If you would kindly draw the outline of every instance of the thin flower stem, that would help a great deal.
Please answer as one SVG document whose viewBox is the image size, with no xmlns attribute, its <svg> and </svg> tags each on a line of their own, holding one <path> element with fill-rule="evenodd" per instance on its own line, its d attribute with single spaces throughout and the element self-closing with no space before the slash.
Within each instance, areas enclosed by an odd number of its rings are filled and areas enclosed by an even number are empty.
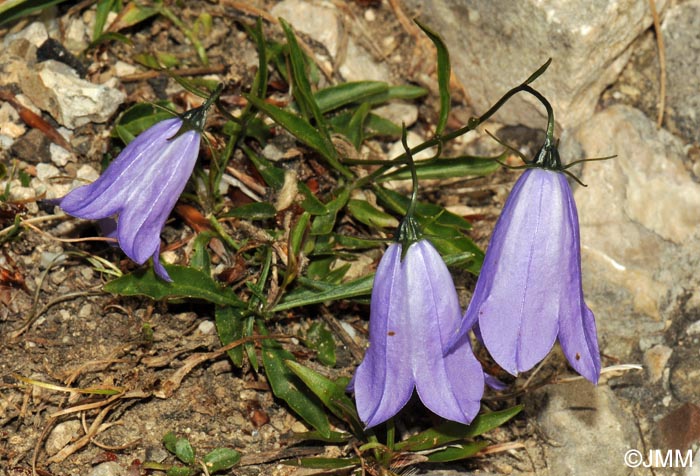
<svg viewBox="0 0 700 476">
<path fill-rule="evenodd" d="M 387 428 L 387 439 L 386 446 L 392 451 L 394 450 L 395 438 L 395 420 L 393 416 L 386 422 Z"/>
<path fill-rule="evenodd" d="M 406 217 L 413 217 L 415 211 L 417 200 L 419 183 L 414 160 L 410 149 L 407 142 L 407 137 L 405 125 L 404 125 L 401 139 L 405 152 L 408 165 L 410 169 L 412 181 L 412 192 L 409 206 L 406 213 Z"/>
<path fill-rule="evenodd" d="M 465 126 L 450 133 L 435 137 L 422 143 L 415 147 L 410 149 L 411 154 L 416 154 L 426 149 L 456 138 L 476 129 L 480 125 L 489 119 L 512 97 L 518 93 L 530 89 L 529 84 L 542 74 L 550 64 L 551 59 L 528 78 L 524 82 L 508 91 L 488 110 L 480 116 L 471 118 Z M 359 188 L 373 182 L 378 177 L 387 172 L 392 166 L 386 165 L 379 168 L 372 173 L 355 181 L 355 188 Z M 405 157 L 405 153 L 396 158 L 396 162 L 401 162 Z"/>
</svg>

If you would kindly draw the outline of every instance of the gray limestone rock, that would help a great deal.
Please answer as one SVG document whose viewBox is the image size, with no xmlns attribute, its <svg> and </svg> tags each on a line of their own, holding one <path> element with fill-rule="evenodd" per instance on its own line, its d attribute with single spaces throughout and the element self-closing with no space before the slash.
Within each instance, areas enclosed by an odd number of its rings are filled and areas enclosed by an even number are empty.
<svg viewBox="0 0 700 476">
<path fill-rule="evenodd" d="M 666 53 L 667 92 L 666 99 L 666 123 L 671 130 L 689 141 L 700 143 L 700 92 L 695 81 L 689 81 L 689 78 L 700 78 L 700 1 L 694 0 L 677 4 L 667 12 L 662 27 Z"/>
<path fill-rule="evenodd" d="M 61 124 L 71 129 L 93 122 L 101 123 L 110 118 L 127 96 L 113 85 L 100 85 L 81 79 L 76 72 L 65 64 L 53 60 L 49 60 L 38 64 L 31 70 L 27 71 L 25 76 L 21 82 L 24 93 L 30 98 L 33 103 L 50 114 Z"/>
<path fill-rule="evenodd" d="M 624 463 L 624 455 L 627 450 L 641 447 L 632 415 L 626 414 L 612 390 L 604 385 L 595 386 L 588 382 L 582 380 L 576 382 L 548 386 L 531 394 L 526 405 L 527 411 L 533 413 L 543 435 L 549 444 L 544 447 L 550 476 L 587 476 L 591 475 L 626 476 L 630 474 L 630 469 Z M 651 474 L 642 469 L 637 474 L 642 475 Z"/>
<path fill-rule="evenodd" d="M 604 353 L 626 359 L 636 350 L 641 337 L 662 334 L 666 326 L 667 312 L 667 297 L 675 287 L 694 286 L 691 282 L 681 282 L 676 278 L 683 265 L 680 259 L 683 248 L 698 241 L 697 226 L 700 221 L 700 188 L 683 165 L 684 147 L 678 139 L 666 131 L 657 129 L 654 123 L 640 111 L 626 106 L 614 106 L 596 115 L 564 140 L 560 149 L 565 162 L 587 157 L 599 157 L 617 154 L 616 159 L 600 162 L 589 162 L 584 165 L 581 178 L 589 187 L 575 190 L 581 229 L 581 240 L 584 286 L 587 302 L 596 314 Z"/>
<path fill-rule="evenodd" d="M 554 60 L 548 71 L 533 84 L 553 103 L 559 124 L 565 128 L 580 124 L 592 115 L 601 92 L 615 80 L 629 58 L 628 47 L 637 36 L 652 24 L 647 2 L 633 0 L 572 2 L 564 0 L 527 0 L 514 2 L 510 0 L 479 1 L 475 0 L 408 0 L 407 4 L 420 13 L 419 18 L 442 35 L 449 48 L 454 71 L 463 84 L 478 114 L 482 113 L 506 91 L 525 79 L 550 57 Z M 531 124 L 544 114 L 543 108 L 532 97 L 522 94 L 510 102 L 497 117 L 506 124 Z M 656 0 L 657 8 L 661 8 L 664 2 Z"/>
</svg>

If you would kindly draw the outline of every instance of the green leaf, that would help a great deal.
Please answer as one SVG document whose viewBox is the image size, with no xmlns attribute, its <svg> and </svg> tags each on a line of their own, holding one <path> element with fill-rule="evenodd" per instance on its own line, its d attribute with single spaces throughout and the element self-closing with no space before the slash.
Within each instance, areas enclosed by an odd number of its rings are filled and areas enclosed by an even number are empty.
<svg viewBox="0 0 700 476">
<path fill-rule="evenodd" d="M 6 0 L 0 3 L 0 26 L 11 22 L 17 19 L 24 17 L 53 5 L 60 3 L 66 0 Z"/>
<path fill-rule="evenodd" d="M 305 197 L 300 206 L 306 211 L 313 215 L 324 215 L 329 213 L 329 211 L 325 204 L 322 203 L 305 183 L 297 181 L 298 191 Z"/>
<path fill-rule="evenodd" d="M 447 48 L 440 35 L 430 29 L 418 21 L 414 19 L 414 21 L 432 41 L 437 50 L 437 63 L 438 83 L 440 99 L 440 109 L 438 122 L 437 122 L 435 134 L 439 137 L 444 130 L 447 123 L 450 110 L 451 100 L 449 89 L 449 84 L 451 72 L 449 53 Z"/>
<path fill-rule="evenodd" d="M 346 205 L 349 199 L 351 190 L 350 187 L 344 186 L 335 190 L 336 197 L 326 204 L 328 210 L 328 214 L 315 217 L 311 227 L 311 235 L 324 235 L 330 233 L 334 228 L 338 212 Z"/>
<path fill-rule="evenodd" d="M 178 438 L 176 434 L 172 431 L 163 436 L 163 443 L 167 450 L 173 454 L 175 454 L 176 450 L 176 443 Z"/>
<path fill-rule="evenodd" d="M 193 250 L 190 259 L 190 266 L 197 270 L 198 270 L 207 275 L 210 275 L 210 269 L 211 259 L 207 247 L 213 236 L 212 232 L 203 231 L 198 234 L 193 243 Z"/>
<path fill-rule="evenodd" d="M 349 379 L 345 378 L 340 378 L 334 381 L 292 360 L 287 360 L 285 363 L 287 367 L 293 371 L 323 403 L 335 416 L 349 424 L 356 436 L 363 435 L 364 431 L 353 402 L 346 392 Z"/>
<path fill-rule="evenodd" d="M 426 202 L 418 202 L 416 206 L 416 212 L 418 221 L 424 228 L 426 234 L 434 233 L 428 229 L 433 224 L 464 230 L 471 230 L 471 224 L 466 220 L 460 216 L 450 212 L 438 205 Z M 404 215 L 410 203 L 409 198 L 397 192 L 380 187 L 375 187 L 375 191 L 377 198 L 393 211 L 400 215 Z"/>
<path fill-rule="evenodd" d="M 247 99 L 258 109 L 266 114 L 300 141 L 323 156 L 327 161 L 338 161 L 335 157 L 336 153 L 332 145 L 318 130 L 305 120 L 293 113 L 273 105 L 267 103 L 260 99 L 253 96 L 247 96 Z"/>
<path fill-rule="evenodd" d="M 452 442 L 474 437 L 481 435 L 505 423 L 519 413 L 523 407 L 520 405 L 501 411 L 482 414 L 478 415 L 470 425 L 465 425 L 455 422 L 447 421 L 435 427 L 422 432 L 396 444 L 394 448 L 398 451 L 423 451 L 438 447 Z"/>
<path fill-rule="evenodd" d="M 355 149 L 359 151 L 364 140 L 365 123 L 367 119 L 370 109 L 370 105 L 367 103 L 362 103 L 357 109 L 353 115 L 348 125 L 346 136 L 353 145 Z"/>
<path fill-rule="evenodd" d="M 446 447 L 445 449 L 428 454 L 427 456 L 429 463 L 441 463 L 455 461 L 470 458 L 489 445 L 489 441 L 480 441 L 478 442 L 474 442 L 458 445 Z"/>
<path fill-rule="evenodd" d="M 314 289 L 298 289 L 286 294 L 280 303 L 275 306 L 272 311 L 277 312 L 303 306 L 342 299 L 347 299 L 355 297 L 369 295 L 371 292 L 373 282 L 374 274 L 372 274 L 343 284 L 337 285 L 330 285 L 319 282 L 309 282 L 309 280 L 303 280 L 299 277 L 296 281 L 301 281 L 307 284 L 314 284 L 318 286 Z"/>
<path fill-rule="evenodd" d="M 93 29 L 92 41 L 94 42 L 98 40 L 102 34 L 110 12 L 111 12 L 116 0 L 98 0 L 96 8 L 95 21 Z"/>
<path fill-rule="evenodd" d="M 388 91 L 389 87 L 387 83 L 378 81 L 358 81 L 352 82 L 342 83 L 338 85 L 328 87 L 318 91 L 314 95 L 315 100 L 321 113 L 326 113 L 347 105 L 349 104 L 362 102 L 368 98 Z"/>
<path fill-rule="evenodd" d="M 244 316 L 243 311 L 239 308 L 227 306 L 217 306 L 215 312 L 215 322 L 218 336 L 223 346 L 242 338 L 244 335 Z M 243 362 L 243 346 L 238 346 L 227 351 L 227 353 L 233 364 L 238 367 L 241 367 Z"/>
<path fill-rule="evenodd" d="M 368 138 L 378 136 L 394 138 L 400 138 L 402 130 L 401 127 L 395 124 L 389 120 L 370 112 L 364 120 L 364 129 L 363 134 L 365 139 Z M 350 125 L 356 111 L 347 110 L 337 114 L 329 119 L 329 124 L 333 130 L 347 137 L 351 136 Z"/>
<path fill-rule="evenodd" d="M 173 114 L 156 107 L 148 103 L 139 103 L 127 109 L 117 120 L 117 124 L 112 132 L 112 137 L 119 137 L 126 144 L 144 131 L 160 121 L 174 117 Z M 170 101 L 160 101 L 155 104 L 163 107 L 172 109 L 174 106 Z"/>
<path fill-rule="evenodd" d="M 187 464 L 193 464 L 195 461 L 195 452 L 189 441 L 185 438 L 178 438 L 175 443 L 175 455 L 183 462 Z"/>
<path fill-rule="evenodd" d="M 303 115 L 307 121 L 314 120 L 318 129 L 320 134 L 326 142 L 330 143 L 330 137 L 326 129 L 325 120 L 315 99 L 308 79 L 309 75 L 306 56 L 301 49 L 298 43 L 294 32 L 290 24 L 283 19 L 280 19 L 280 24 L 284 31 L 287 40 L 289 51 L 289 55 L 292 77 L 292 91 L 297 104 Z"/>
<path fill-rule="evenodd" d="M 416 163 L 416 170 L 419 180 L 482 176 L 488 175 L 498 170 L 501 166 L 497 161 L 504 159 L 504 154 L 491 158 L 473 157 L 469 156 L 449 158 L 440 158 L 432 160 L 421 161 Z M 396 180 L 411 179 L 411 174 L 410 169 L 405 166 L 376 178 L 375 183 L 380 183 L 391 180 Z"/>
<path fill-rule="evenodd" d="M 386 91 L 366 98 L 364 102 L 368 102 L 371 104 L 380 104 L 395 99 L 412 100 L 427 95 L 428 91 L 427 89 L 421 87 L 410 85 L 398 85 L 396 86 L 390 86 Z"/>
<path fill-rule="evenodd" d="M 271 161 L 255 153 L 252 148 L 251 148 L 245 144 L 241 144 L 241 147 L 258 171 L 267 185 L 277 190 L 280 190 L 284 184 L 284 178 L 285 174 L 284 170 L 278 167 Z"/>
<path fill-rule="evenodd" d="M 118 31 L 127 28 L 131 27 L 148 19 L 160 13 L 159 9 L 146 6 L 137 1 L 132 3 L 128 3 L 110 26 L 108 30 L 112 32 Z"/>
<path fill-rule="evenodd" d="M 184 466 L 174 466 L 169 468 L 166 472 L 166 476 L 191 476 L 195 473 L 191 468 Z"/>
<path fill-rule="evenodd" d="M 352 435 L 348 433 L 331 431 L 330 436 L 326 437 L 322 436 L 318 431 L 307 431 L 309 432 L 294 433 L 292 436 L 293 439 L 299 441 L 319 441 L 327 443 L 338 444 L 342 444 L 348 442 L 352 436 Z"/>
<path fill-rule="evenodd" d="M 282 463 L 287 465 L 307 468 L 312 469 L 317 469 L 338 470 L 346 468 L 351 468 L 357 466 L 361 463 L 360 459 L 355 457 L 351 458 L 329 458 L 318 457 L 314 458 L 298 458 L 296 459 L 283 461 Z"/>
<path fill-rule="evenodd" d="M 107 292 L 128 296 L 142 295 L 147 296 L 155 300 L 185 298 L 200 299 L 220 305 L 230 305 L 240 307 L 245 307 L 243 303 L 234 292 L 229 289 L 220 287 L 210 276 L 197 269 L 175 265 L 164 265 L 173 282 L 169 283 L 156 276 L 152 267 L 136 271 L 106 283 L 103 288 Z"/>
<path fill-rule="evenodd" d="M 347 205 L 348 212 L 352 214 L 359 221 L 371 227 L 380 228 L 394 228 L 398 227 L 399 223 L 397 219 L 391 215 L 379 210 L 368 202 L 365 200 L 350 199 Z"/>
<path fill-rule="evenodd" d="M 234 466 L 240 461 L 241 457 L 240 453 L 232 449 L 226 448 L 216 448 L 204 456 L 203 460 L 210 474 L 229 469 Z"/>
<path fill-rule="evenodd" d="M 158 70 L 162 69 L 162 66 L 158 60 L 155 55 L 148 53 L 139 53 L 133 56 L 134 61 L 141 65 L 151 69 Z"/>
<path fill-rule="evenodd" d="M 335 343 L 332 333 L 320 322 L 314 322 L 307 333 L 305 341 L 308 347 L 317 351 L 317 355 L 320 362 L 327 366 L 335 366 L 336 362 Z"/>
<path fill-rule="evenodd" d="M 275 396 L 283 400 L 305 421 L 317 430 L 325 437 L 330 437 L 330 425 L 327 417 L 323 409 L 323 405 L 316 396 L 307 394 L 306 388 L 302 381 L 285 365 L 285 361 L 294 359 L 293 355 L 282 348 L 279 343 L 270 339 L 264 339 L 262 345 L 262 359 L 266 375 Z"/>
<path fill-rule="evenodd" d="M 365 123 L 366 132 L 364 136 L 369 137 L 379 136 L 393 138 L 400 138 L 402 133 L 402 128 L 389 120 L 370 112 Z"/>
<path fill-rule="evenodd" d="M 272 218 L 277 214 L 277 211 L 272 204 L 265 202 L 255 202 L 236 207 L 223 215 L 223 217 L 233 217 L 251 220 L 260 220 Z"/>
</svg>

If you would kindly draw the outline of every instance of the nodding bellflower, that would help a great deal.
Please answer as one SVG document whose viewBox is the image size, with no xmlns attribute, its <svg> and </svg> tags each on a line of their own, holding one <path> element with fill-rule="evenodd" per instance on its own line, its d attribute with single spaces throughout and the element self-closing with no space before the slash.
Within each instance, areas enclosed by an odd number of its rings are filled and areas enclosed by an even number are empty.
<svg viewBox="0 0 700 476">
<path fill-rule="evenodd" d="M 116 231 L 112 233 L 127 256 L 137 263 L 142 264 L 152 256 L 156 275 L 167 281 L 172 281 L 159 259 L 160 245 L 160 234 L 168 217 L 191 175 L 199 153 L 201 134 L 208 108 L 214 99 L 213 95 L 203 106 L 189 111 L 179 117 L 164 120 L 157 123 L 131 141 L 95 182 L 74 189 L 60 200 L 60 207 L 68 214 L 82 219 L 104 220 L 117 216 Z"/>
<path fill-rule="evenodd" d="M 516 182 L 505 204 L 490 241 L 472 299 L 467 309 L 460 335 L 478 322 L 477 330 L 485 346 L 498 364 L 513 375 L 532 368 L 546 356 L 558 338 L 563 352 L 574 369 L 595 384 L 598 380 L 601 366 L 594 315 L 585 303 L 582 289 L 579 226 L 576 206 L 555 146 L 549 137 L 538 157 Z"/>
<path fill-rule="evenodd" d="M 352 384 L 360 418 L 369 427 L 376 426 L 397 414 L 411 398 L 414 388 L 424 405 L 433 412 L 446 419 L 468 424 L 478 412 L 484 388 L 483 372 L 472 351 L 468 336 L 447 349 L 448 342 L 458 327 L 462 315 L 456 290 L 448 269 L 438 252 L 426 239 L 411 242 L 407 240 L 391 244 L 379 263 L 375 276 L 370 305 L 369 347 L 353 378 Z"/>
</svg>

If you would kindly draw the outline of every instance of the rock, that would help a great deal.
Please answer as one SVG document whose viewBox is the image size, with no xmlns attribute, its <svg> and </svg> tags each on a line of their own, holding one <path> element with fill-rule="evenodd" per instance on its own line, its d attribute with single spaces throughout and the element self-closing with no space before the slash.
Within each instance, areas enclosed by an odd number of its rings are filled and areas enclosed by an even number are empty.
<svg viewBox="0 0 700 476">
<path fill-rule="evenodd" d="M 108 461 L 97 465 L 91 469 L 87 476 L 126 476 L 127 470 L 116 462 Z"/>
<path fill-rule="evenodd" d="M 65 64 L 76 71 L 81 78 L 85 77 L 87 73 L 87 67 L 62 44 L 58 41 L 52 38 L 50 38 L 37 49 L 37 62 L 40 62 L 50 60 L 55 60 Z"/>
<path fill-rule="evenodd" d="M 427 140 L 415 132 L 411 131 L 408 131 L 406 137 L 408 146 L 411 148 L 418 146 Z M 389 159 L 393 159 L 403 154 L 405 150 L 401 141 L 399 140 L 391 145 L 387 154 Z M 418 153 L 413 156 L 414 160 L 418 161 L 423 160 L 427 160 L 433 158 L 437 152 L 436 147 L 431 147 Z"/>
<path fill-rule="evenodd" d="M 376 61 L 368 51 L 358 45 L 349 34 L 343 34 L 343 23 L 335 6 L 330 2 L 310 2 L 303 0 L 282 0 L 272 8 L 271 13 L 288 21 L 296 30 L 307 35 L 314 40 L 324 45 L 330 56 L 330 60 L 335 63 L 342 59 L 338 65 L 338 71 L 346 81 L 372 80 L 383 81 L 388 81 L 391 76 L 389 69 L 385 63 Z M 341 40 L 345 40 L 346 44 L 342 44 Z"/>
<path fill-rule="evenodd" d="M 663 375 L 664 371 L 673 351 L 672 349 L 664 345 L 657 345 L 644 352 L 644 365 L 646 369 L 648 378 L 651 383 L 655 383 L 659 381 Z"/>
<path fill-rule="evenodd" d="M 3 102 L 0 106 L 0 134 L 4 135 L 10 138 L 15 139 L 20 138 L 26 131 L 26 127 L 21 123 L 18 112 L 7 102 Z"/>
<path fill-rule="evenodd" d="M 49 149 L 51 156 L 51 161 L 58 166 L 62 167 L 66 165 L 73 155 L 70 152 L 58 145 L 52 143 L 49 145 Z"/>
<path fill-rule="evenodd" d="M 368 51 L 358 45 L 350 38 L 348 40 L 346 57 L 345 61 L 341 64 L 338 70 L 343 78 L 347 81 L 354 81 L 369 80 L 390 82 L 391 74 L 387 64 L 383 62 L 377 62 Z"/>
<path fill-rule="evenodd" d="M 79 420 L 69 420 L 57 424 L 49 434 L 46 441 L 45 446 L 46 452 L 51 456 L 55 455 L 75 438 L 78 438 L 82 433 L 82 427 Z"/>
<path fill-rule="evenodd" d="M 326 3 L 311 2 L 300 0 L 283 0 L 272 7 L 271 12 L 273 16 L 282 18 L 291 24 L 297 30 L 307 35 L 316 41 L 324 45 L 333 60 L 336 56 L 340 46 L 340 37 L 342 30 L 342 23 L 336 8 L 330 2 Z"/>
<path fill-rule="evenodd" d="M 39 163 L 36 167 L 36 177 L 42 181 L 46 181 L 46 180 L 56 176 L 60 175 L 60 171 L 54 165 L 43 163 Z"/>
<path fill-rule="evenodd" d="M 73 129 L 92 122 L 102 123 L 111 117 L 127 96 L 112 85 L 98 85 L 79 78 L 76 72 L 65 64 L 53 60 L 49 60 L 38 64 L 30 71 L 28 71 L 22 83 L 23 91 L 31 100 L 35 104 L 53 116 L 56 121 L 68 128 Z"/>
<path fill-rule="evenodd" d="M 202 334 L 208 335 L 210 334 L 214 334 L 216 330 L 214 322 L 209 320 L 206 320 L 201 322 L 198 326 L 198 331 Z"/>
<path fill-rule="evenodd" d="M 692 444 L 700 441 L 700 407 L 691 403 L 686 403 L 674 410 L 659 421 L 657 428 L 659 437 L 662 443 L 666 448 L 671 449 L 685 450 L 690 448 Z"/>
<path fill-rule="evenodd" d="M 697 81 L 691 81 L 687 79 L 700 77 L 700 41 L 698 41 L 698 31 L 700 31 L 700 0 L 693 0 L 675 5 L 667 11 L 662 26 L 662 31 L 665 45 L 666 57 L 667 90 L 666 99 L 666 124 L 671 131 L 681 136 L 690 142 L 700 143 L 700 96 L 698 92 Z"/>
<path fill-rule="evenodd" d="M 404 124 L 408 128 L 415 124 L 418 118 L 418 109 L 416 105 L 403 102 L 393 102 L 374 109 L 372 112 L 384 118 L 389 120 L 398 125 Z"/>
<path fill-rule="evenodd" d="M 35 164 L 42 160 L 43 157 L 48 157 L 51 143 L 45 135 L 37 129 L 30 129 L 26 134 L 18 138 L 12 145 L 10 152 L 17 158 L 31 164 Z"/>
<path fill-rule="evenodd" d="M 628 47 L 636 37 L 650 26 L 652 21 L 647 2 L 597 0 L 573 3 L 566 0 L 528 0 L 516 2 L 509 0 L 480 1 L 476 0 L 406 0 L 410 7 L 422 12 L 421 20 L 441 34 L 449 49 L 454 71 L 464 86 L 478 114 L 485 111 L 509 89 L 524 80 L 550 57 L 554 60 L 547 72 L 533 84 L 553 103 L 559 125 L 565 128 L 577 125 L 592 116 L 601 92 L 614 81 L 628 60 L 630 52 Z M 525 94 L 520 94 L 507 105 L 497 117 L 504 123 L 530 125 L 542 120 L 544 110 L 540 104 Z M 665 2 L 656 1 L 657 9 L 661 9 Z"/>
<path fill-rule="evenodd" d="M 526 407 L 530 412 L 535 412 L 535 418 L 545 436 L 552 444 L 543 447 L 551 476 L 603 475 L 610 476 L 628 476 L 629 470 L 622 462 L 622 456 L 628 449 L 639 447 L 637 439 L 637 430 L 631 416 L 625 413 L 614 393 L 606 385 L 595 386 L 586 381 L 577 381 L 572 383 L 548 386 L 530 395 Z"/>
<path fill-rule="evenodd" d="M 690 282 L 697 279 L 689 272 L 687 260 L 678 259 L 682 249 L 698 241 L 696 231 L 700 216 L 700 189 L 683 166 L 683 143 L 667 132 L 656 128 L 655 124 L 640 111 L 626 106 L 614 106 L 596 115 L 571 134 L 563 138 L 560 150 L 565 162 L 587 157 L 598 157 L 617 154 L 617 158 L 601 162 L 589 162 L 584 165 L 581 177 L 587 188 L 578 187 L 574 192 L 580 221 L 584 287 L 588 304 L 596 314 L 603 341 L 602 352 L 625 359 L 635 348 L 640 336 L 652 336 L 663 331 L 667 324 L 660 319 L 667 295 L 675 288 L 695 289 Z M 682 273 L 689 281 L 682 281 L 676 277 Z"/>
<path fill-rule="evenodd" d="M 3 46 L 6 48 L 19 39 L 23 39 L 28 40 L 31 44 L 37 48 L 45 42 L 49 37 L 48 33 L 44 24 L 38 21 L 32 23 L 17 33 L 8 34 L 3 40 Z"/>
<path fill-rule="evenodd" d="M 93 182 L 98 179 L 100 175 L 92 166 L 85 164 L 80 167 L 77 171 L 76 177 L 84 183 L 82 184 Z"/>
<path fill-rule="evenodd" d="M 685 358 L 678 357 L 673 359 L 675 361 L 670 373 L 670 386 L 673 396 L 682 402 L 698 401 L 700 389 L 697 384 L 700 382 L 700 370 L 695 359 L 698 351 L 696 350 L 686 353 L 692 355 L 684 355 Z"/>
<path fill-rule="evenodd" d="M 687 335 L 691 336 L 695 336 L 700 334 L 700 320 L 698 320 L 689 325 L 686 329 L 686 331 Z"/>
<path fill-rule="evenodd" d="M 32 67 L 36 62 L 36 47 L 30 41 L 21 38 L 14 41 L 0 53 L 0 86 L 17 85 L 21 84 L 21 78 L 25 78 L 28 73 L 28 69 Z"/>
</svg>

